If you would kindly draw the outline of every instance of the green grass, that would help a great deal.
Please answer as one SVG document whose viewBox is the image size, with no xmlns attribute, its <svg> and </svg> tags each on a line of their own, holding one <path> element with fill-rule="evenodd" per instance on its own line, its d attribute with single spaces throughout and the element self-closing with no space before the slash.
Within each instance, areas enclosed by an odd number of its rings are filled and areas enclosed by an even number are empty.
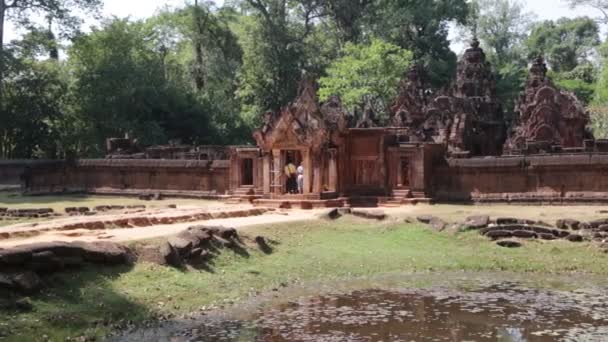
<svg viewBox="0 0 608 342">
<path fill-rule="evenodd" d="M 269 290 L 284 283 L 327 281 L 338 279 L 427 271 L 439 272 L 456 270 L 591 274 L 608 275 L 608 257 L 589 245 L 564 242 L 526 242 L 524 247 L 519 249 L 502 249 L 473 232 L 453 236 L 433 232 L 418 225 L 408 225 L 393 221 L 381 223 L 345 218 L 335 222 L 320 220 L 249 228 L 242 233 L 251 237 L 260 234 L 281 242 L 269 256 L 253 250 L 248 258 L 225 250 L 211 265 L 212 272 L 191 270 L 184 271 L 143 263 L 130 268 L 90 269 L 83 272 L 56 275 L 49 279 L 52 288 L 32 298 L 36 311 L 20 315 L 10 311 L 0 311 L 0 331 L 10 328 L 15 341 L 30 340 L 46 334 L 53 340 L 63 340 L 68 336 L 92 335 L 101 337 L 108 332 L 108 328 L 93 323 L 101 321 L 116 322 L 124 318 L 138 322 L 154 314 L 195 312 L 205 306 L 221 304 L 226 301 L 239 301 L 259 291 Z"/>
<path fill-rule="evenodd" d="M 41 196 L 24 196 L 18 193 L 10 192 L 0 192 L 0 207 L 12 209 L 45 208 L 53 208 L 57 213 L 62 213 L 66 207 L 87 207 L 91 208 L 101 205 L 146 205 L 150 207 L 165 206 L 168 204 L 205 206 L 222 205 L 221 202 L 204 200 L 188 199 L 168 199 L 160 201 L 142 201 L 135 197 L 105 196 L 73 195 Z"/>
</svg>

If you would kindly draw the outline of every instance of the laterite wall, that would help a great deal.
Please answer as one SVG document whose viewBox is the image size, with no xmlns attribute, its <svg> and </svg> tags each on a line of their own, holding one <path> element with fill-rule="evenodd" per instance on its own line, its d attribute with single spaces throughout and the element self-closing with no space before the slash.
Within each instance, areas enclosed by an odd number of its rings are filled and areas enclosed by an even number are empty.
<svg viewBox="0 0 608 342">
<path fill-rule="evenodd" d="M 433 196 L 436 200 L 448 202 L 461 201 L 486 202 L 538 202 L 557 203 L 580 202 L 608 202 L 608 154 L 595 153 L 585 154 L 567 154 L 488 158 L 454 159 L 434 168 L 432 187 Z"/>
<path fill-rule="evenodd" d="M 72 164 L 64 162 L 40 166 L 31 169 L 29 173 L 27 190 L 31 193 L 40 193 L 74 191 L 95 192 L 99 190 L 163 190 L 212 192 L 223 195 L 228 189 L 229 175 L 229 161 L 169 160 L 135 160 L 103 159 L 101 160 L 80 160 Z"/>
</svg>

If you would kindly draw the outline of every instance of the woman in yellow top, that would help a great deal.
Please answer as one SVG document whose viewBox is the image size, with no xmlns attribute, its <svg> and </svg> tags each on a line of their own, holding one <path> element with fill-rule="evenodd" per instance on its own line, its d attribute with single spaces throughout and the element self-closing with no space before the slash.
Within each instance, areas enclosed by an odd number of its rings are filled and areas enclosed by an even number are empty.
<svg viewBox="0 0 608 342">
<path fill-rule="evenodd" d="M 285 174 L 287 177 L 287 192 L 291 194 L 293 194 L 297 192 L 297 170 L 295 165 L 290 161 L 287 162 L 289 163 L 285 166 L 284 170 Z"/>
</svg>

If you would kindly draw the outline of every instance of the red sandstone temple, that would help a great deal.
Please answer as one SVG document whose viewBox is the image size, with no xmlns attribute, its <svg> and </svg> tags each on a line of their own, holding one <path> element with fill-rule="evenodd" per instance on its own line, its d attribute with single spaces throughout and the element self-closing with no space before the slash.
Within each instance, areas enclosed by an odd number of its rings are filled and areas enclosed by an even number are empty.
<svg viewBox="0 0 608 342">
<path fill-rule="evenodd" d="M 343 107 L 339 98 L 333 97 L 321 104 L 317 98 L 315 84 L 309 80 L 302 81 L 297 99 L 279 112 L 266 112 L 263 126 L 253 134 L 256 146 L 203 147 L 171 146 L 140 149 L 129 139 L 109 139 L 107 159 L 41 163 L 27 167 L 22 176 L 26 190 L 31 193 L 75 191 L 114 194 L 138 194 L 144 192 L 158 192 L 168 196 L 208 197 L 250 201 L 257 205 L 306 208 L 353 205 L 393 205 L 437 201 L 565 203 L 574 202 L 608 202 L 608 142 L 596 140 L 586 129 L 590 116 L 573 94 L 556 88 L 546 75 L 547 69 L 542 57 L 532 63 L 528 80 L 516 106 L 516 119 L 510 128 L 506 126 L 501 105 L 496 95 L 496 85 L 490 65 L 478 42 L 474 41 L 458 64 L 456 80 L 438 94 L 432 95 L 424 83 L 423 71 L 416 67 L 408 72 L 391 107 L 389 125 L 379 125 L 370 106 L 357 121 Z M 282 172 L 289 161 L 304 168 L 303 194 L 287 194 L 287 176 Z"/>
</svg>

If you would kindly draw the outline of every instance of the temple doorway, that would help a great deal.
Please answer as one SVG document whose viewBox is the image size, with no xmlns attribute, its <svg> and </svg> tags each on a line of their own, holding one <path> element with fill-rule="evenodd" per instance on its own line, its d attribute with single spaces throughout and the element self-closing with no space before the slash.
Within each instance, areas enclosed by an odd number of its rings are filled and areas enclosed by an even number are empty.
<svg viewBox="0 0 608 342">
<path fill-rule="evenodd" d="M 409 187 L 410 185 L 410 163 L 409 158 L 402 158 L 400 164 L 400 182 L 399 186 L 404 187 Z"/>
<path fill-rule="evenodd" d="M 241 186 L 253 186 L 254 184 L 253 165 L 253 159 L 251 158 L 245 158 L 241 159 Z"/>
<path fill-rule="evenodd" d="M 293 194 L 297 193 L 297 168 L 302 162 L 302 153 L 298 150 L 283 150 L 283 158 L 284 164 L 282 165 L 282 169 L 284 176 L 284 183 L 283 194 Z M 291 177 L 287 174 L 291 173 L 293 175 Z"/>
</svg>

